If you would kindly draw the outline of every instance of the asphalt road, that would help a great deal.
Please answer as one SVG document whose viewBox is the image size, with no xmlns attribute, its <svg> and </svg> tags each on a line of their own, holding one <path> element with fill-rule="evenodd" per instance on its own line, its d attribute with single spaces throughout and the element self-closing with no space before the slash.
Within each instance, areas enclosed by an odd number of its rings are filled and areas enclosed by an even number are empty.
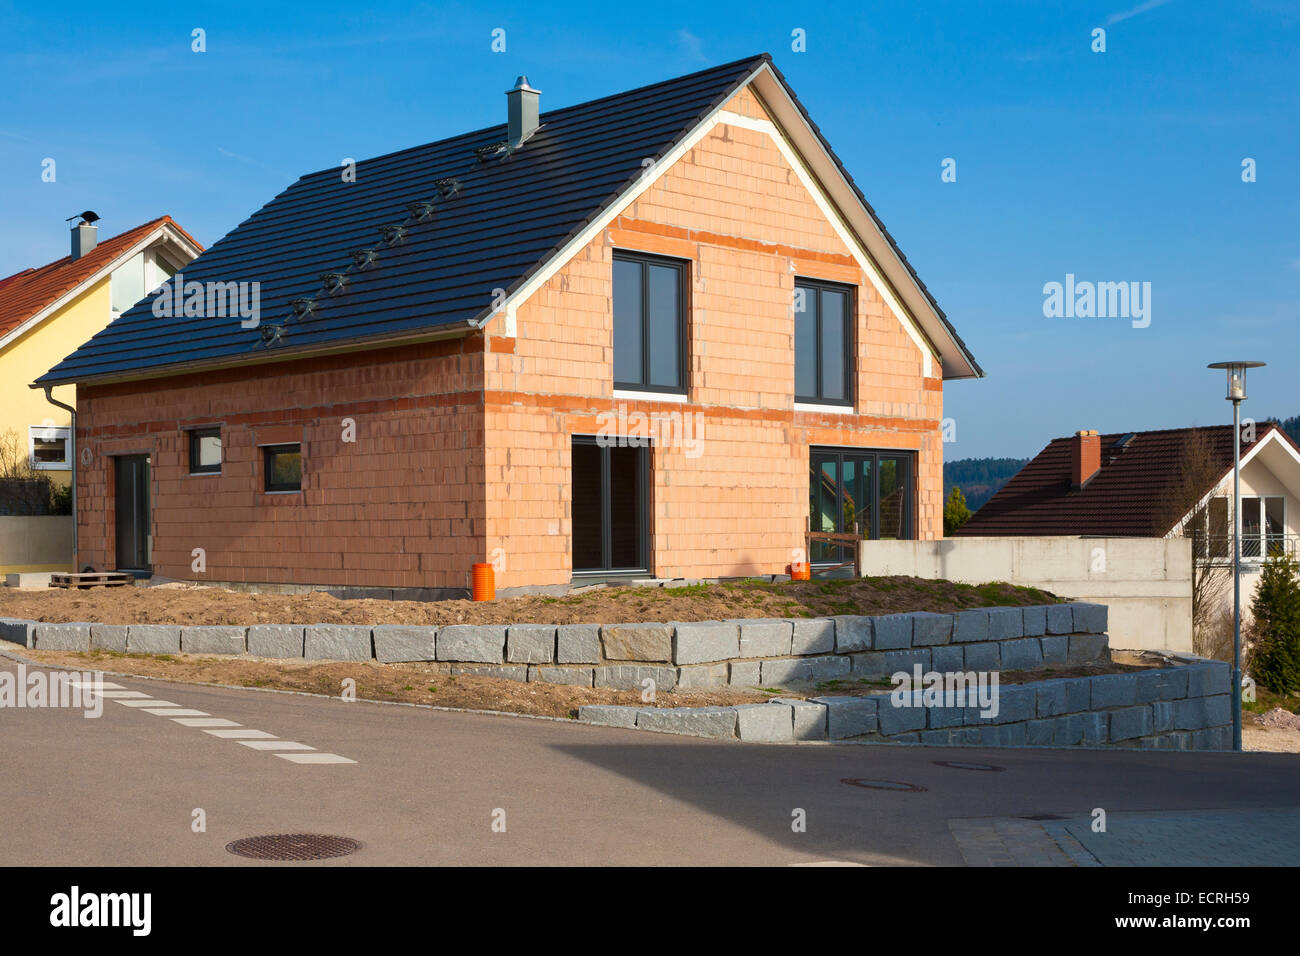
<svg viewBox="0 0 1300 956">
<path fill-rule="evenodd" d="M 1040 815 L 1084 816 L 1099 806 L 1109 813 L 1297 807 L 1300 803 L 1300 756 L 1281 754 L 1201 754 L 807 745 L 783 746 L 711 741 L 576 724 L 111 677 L 122 689 L 201 713 L 183 719 L 222 726 L 188 726 L 178 718 L 119 702 L 143 697 L 108 699 L 98 720 L 69 709 L 0 709 L 0 865 L 238 865 L 248 863 L 223 849 L 233 839 L 262 834 L 315 831 L 362 840 L 360 852 L 325 864 L 716 864 L 767 865 L 843 861 L 880 865 L 961 865 L 964 859 L 949 822 Z M 256 743 L 293 742 L 311 750 L 257 750 L 207 730 L 261 731 Z M 843 778 L 883 779 L 919 785 L 924 792 L 875 790 L 844 784 Z M 1001 773 L 938 767 L 939 760 L 987 762 L 1005 768 Z M 350 762 L 294 763 L 280 754 L 332 754 Z M 792 830 L 796 809 L 806 814 L 806 832 Z M 195 809 L 202 810 L 206 830 L 194 832 Z M 0 658 L 0 670 L 15 672 L 16 664 Z"/>
</svg>

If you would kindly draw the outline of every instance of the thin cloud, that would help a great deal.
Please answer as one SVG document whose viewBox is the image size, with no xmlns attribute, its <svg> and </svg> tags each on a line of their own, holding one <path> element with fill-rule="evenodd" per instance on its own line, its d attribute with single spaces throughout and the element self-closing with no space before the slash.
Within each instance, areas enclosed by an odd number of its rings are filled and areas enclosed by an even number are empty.
<svg viewBox="0 0 1300 956">
<path fill-rule="evenodd" d="M 676 32 L 676 39 L 683 52 L 692 59 L 702 61 L 708 59 L 703 55 L 701 38 L 683 28 Z"/>
<path fill-rule="evenodd" d="M 1164 5 L 1171 0 L 1147 0 L 1143 3 L 1126 11 L 1109 15 L 1105 22 L 1106 27 L 1139 15 L 1148 11 Z"/>
</svg>

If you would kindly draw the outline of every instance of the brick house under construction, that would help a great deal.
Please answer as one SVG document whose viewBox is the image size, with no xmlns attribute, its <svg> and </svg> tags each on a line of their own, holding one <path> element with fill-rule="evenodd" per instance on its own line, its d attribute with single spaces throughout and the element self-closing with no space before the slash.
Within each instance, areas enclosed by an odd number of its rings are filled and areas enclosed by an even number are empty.
<svg viewBox="0 0 1300 956">
<path fill-rule="evenodd" d="M 766 54 L 593 102 L 538 114 L 538 94 L 523 77 L 508 94 L 508 123 L 302 178 L 34 384 L 77 383 L 78 567 L 131 570 L 179 580 L 353 588 L 424 589 L 431 596 L 464 592 L 472 562 L 493 561 L 499 589 L 554 587 L 617 577 L 718 577 L 779 573 L 801 557 L 808 528 L 883 538 L 942 536 L 942 381 L 983 374 Z M 840 545 L 819 545 L 813 565 L 841 560 Z"/>
</svg>

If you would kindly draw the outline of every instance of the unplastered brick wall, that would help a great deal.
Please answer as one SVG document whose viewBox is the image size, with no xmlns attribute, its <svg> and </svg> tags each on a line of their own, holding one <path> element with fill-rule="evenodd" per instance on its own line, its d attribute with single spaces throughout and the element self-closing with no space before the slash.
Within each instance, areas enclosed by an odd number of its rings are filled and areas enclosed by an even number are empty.
<svg viewBox="0 0 1300 956">
<path fill-rule="evenodd" d="M 179 580 L 353 586 L 466 588 L 470 564 L 485 556 L 482 384 L 483 339 L 479 337 L 366 352 L 364 360 L 348 355 L 116 385 L 84 386 L 78 395 L 79 566 L 115 567 L 114 455 L 150 455 L 152 560 L 154 573 Z M 301 442 L 304 466 L 301 494 L 267 494 L 260 445 Z M 221 426 L 223 460 L 220 475 L 190 475 L 188 429 L 206 425 Z M 203 572 L 195 571 L 195 549 L 201 549 Z"/>
<path fill-rule="evenodd" d="M 713 129 L 518 309 L 512 336 L 502 315 L 492 320 L 485 372 L 488 551 L 501 554 L 496 583 L 501 587 L 569 583 L 573 509 L 591 505 L 572 501 L 571 436 L 597 434 L 619 412 L 702 417 L 702 437 L 697 457 L 678 444 L 653 443 L 651 450 L 651 571 L 662 577 L 712 577 L 780 573 L 804 545 L 808 507 L 809 445 L 898 449 L 917 452 L 916 534 L 925 539 L 942 535 L 942 385 L 937 362 L 926 376 L 923 351 L 869 279 L 768 134 L 728 123 Z M 684 402 L 617 397 L 613 388 L 612 258 L 615 249 L 669 256 L 689 261 L 688 387 Z M 793 301 L 796 277 L 828 280 L 856 286 L 856 402 L 851 414 L 794 409 Z M 755 119 L 768 119 L 761 103 L 746 89 L 725 108 Z"/>
</svg>

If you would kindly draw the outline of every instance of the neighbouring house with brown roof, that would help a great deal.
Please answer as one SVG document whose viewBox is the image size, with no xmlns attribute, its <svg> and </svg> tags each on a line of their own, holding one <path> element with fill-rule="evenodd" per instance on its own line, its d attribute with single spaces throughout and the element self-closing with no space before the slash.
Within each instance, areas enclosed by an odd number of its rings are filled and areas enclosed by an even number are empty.
<svg viewBox="0 0 1300 956">
<path fill-rule="evenodd" d="M 76 408 L 76 386 L 70 383 L 56 386 L 50 392 L 59 405 L 49 402 L 43 390 L 31 390 L 30 382 L 98 332 L 197 256 L 203 248 L 168 216 L 162 216 L 99 242 L 94 212 L 73 218 L 69 255 L 45 265 L 26 269 L 0 280 L 0 435 L 13 432 L 20 456 L 25 454 L 33 468 L 66 487 L 72 476 L 71 408 Z M 0 552 L 0 570 L 65 570 L 70 556 L 54 568 L 9 559 Z"/>
<path fill-rule="evenodd" d="M 1052 441 L 969 519 L 955 537 L 1065 536 L 1192 538 L 1194 560 L 1199 568 L 1230 567 L 1232 555 L 1233 425 L 1099 435 L 1090 430 Z M 1247 613 L 1263 559 L 1277 547 L 1294 556 L 1300 537 L 1300 448 L 1276 423 L 1245 424 L 1241 432 L 1241 507 L 1242 601 Z M 1231 602 L 1230 578 L 1226 595 L 1222 586 L 1204 597 L 1218 607 Z"/>
<path fill-rule="evenodd" d="M 236 286 L 260 297 L 260 316 L 245 320 L 169 288 L 131 310 L 39 378 L 35 385 L 78 383 L 77 441 L 93 450 L 78 471 L 81 565 L 199 581 L 463 595 L 473 562 L 492 562 L 499 589 L 556 588 L 605 579 L 721 577 L 781 573 L 803 557 L 808 529 L 869 539 L 942 537 L 942 407 L 944 382 L 983 373 L 773 63 L 763 55 L 574 106 L 539 112 L 538 92 L 520 76 L 496 125 L 301 178 L 185 268 L 185 287 Z M 848 547 L 832 542 L 812 562 L 834 564 Z"/>
</svg>

